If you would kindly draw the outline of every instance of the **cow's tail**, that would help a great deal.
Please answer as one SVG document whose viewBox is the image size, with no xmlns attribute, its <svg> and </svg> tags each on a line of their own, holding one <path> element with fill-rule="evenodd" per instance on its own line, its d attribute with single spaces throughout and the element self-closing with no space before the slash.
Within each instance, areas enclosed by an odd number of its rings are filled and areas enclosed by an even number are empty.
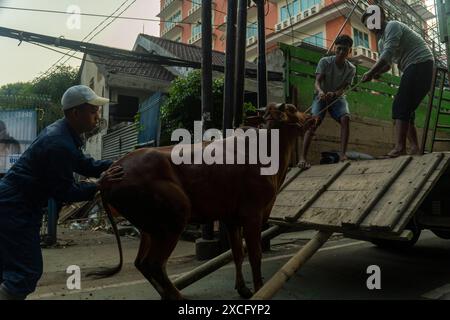
<svg viewBox="0 0 450 320">
<path fill-rule="evenodd" d="M 120 271 L 123 265 L 123 253 L 120 236 L 117 227 L 116 223 L 113 216 L 107 200 L 106 199 L 106 195 L 102 192 L 96 195 L 97 200 L 100 195 L 102 202 L 103 206 L 106 213 L 109 221 L 113 229 L 116 239 L 118 247 L 120 259 L 118 265 L 111 267 L 102 267 L 95 270 L 87 274 L 87 277 L 104 278 L 112 276 Z"/>
</svg>

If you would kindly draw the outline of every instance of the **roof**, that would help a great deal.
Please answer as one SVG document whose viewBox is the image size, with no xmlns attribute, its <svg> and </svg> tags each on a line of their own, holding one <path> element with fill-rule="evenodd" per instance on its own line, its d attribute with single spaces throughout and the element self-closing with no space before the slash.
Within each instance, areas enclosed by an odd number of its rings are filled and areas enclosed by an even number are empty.
<svg viewBox="0 0 450 320">
<path fill-rule="evenodd" d="M 165 68 L 159 65 L 151 63 L 130 61 L 119 59 L 115 59 L 97 56 L 89 55 L 95 63 L 100 65 L 106 72 L 114 74 L 118 73 L 148 78 L 156 79 L 164 81 L 171 81 L 175 79 L 175 76 L 169 71 Z"/>
<path fill-rule="evenodd" d="M 319 230 L 326 230 L 350 234 L 369 234 L 374 237 L 381 237 L 389 235 L 400 235 L 410 220 L 446 171 L 450 161 L 450 153 L 432 153 L 421 156 L 404 156 L 393 159 L 342 162 L 338 164 L 321 165 L 313 166 L 295 176 L 295 172 L 287 177 L 287 186 L 279 193 L 269 218 L 275 220 L 288 221 Z"/>
<path fill-rule="evenodd" d="M 158 37 L 152 36 L 145 34 L 141 34 L 139 35 L 151 41 L 180 59 L 201 63 L 202 58 L 202 54 L 201 47 L 196 46 L 178 42 Z M 212 59 L 213 65 L 221 66 L 225 66 L 225 55 L 223 52 L 212 50 Z M 246 61 L 246 68 L 251 69 L 257 69 L 257 64 Z"/>
</svg>

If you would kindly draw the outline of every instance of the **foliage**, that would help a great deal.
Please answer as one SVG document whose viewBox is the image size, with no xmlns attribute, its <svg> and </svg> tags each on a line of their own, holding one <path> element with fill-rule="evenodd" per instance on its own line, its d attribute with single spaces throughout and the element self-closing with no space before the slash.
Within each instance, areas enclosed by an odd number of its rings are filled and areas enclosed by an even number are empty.
<svg viewBox="0 0 450 320">
<path fill-rule="evenodd" d="M 161 145 L 171 144 L 170 138 L 173 131 L 179 128 L 183 128 L 193 132 L 194 121 L 201 121 L 201 70 L 196 70 L 189 73 L 187 77 L 180 77 L 174 80 L 169 90 L 168 96 L 161 108 Z M 211 113 L 212 127 L 222 129 L 223 107 L 223 99 L 224 77 L 213 79 L 213 103 Z M 257 110 L 251 103 L 244 103 L 244 113 L 251 113 Z"/>
<path fill-rule="evenodd" d="M 201 121 L 201 70 L 196 70 L 189 73 L 187 77 L 180 77 L 174 80 L 169 90 L 168 96 L 161 108 L 161 145 L 170 144 L 170 137 L 172 132 L 178 128 L 184 128 L 192 132 L 193 130 L 194 121 Z M 212 118 L 212 125 L 216 128 L 220 128 L 222 115 L 223 87 L 223 78 L 213 80 L 213 103 L 211 116 Z"/>
<path fill-rule="evenodd" d="M 20 82 L 8 84 L 0 87 L 0 94 L 3 98 L 0 105 L 0 108 L 28 108 L 33 107 L 39 110 L 39 116 L 38 129 L 40 130 L 63 116 L 60 104 L 60 100 L 64 92 L 71 86 L 77 84 L 77 70 L 73 67 L 61 65 L 57 67 L 56 71 L 42 77 L 37 78 L 30 82 Z"/>
</svg>

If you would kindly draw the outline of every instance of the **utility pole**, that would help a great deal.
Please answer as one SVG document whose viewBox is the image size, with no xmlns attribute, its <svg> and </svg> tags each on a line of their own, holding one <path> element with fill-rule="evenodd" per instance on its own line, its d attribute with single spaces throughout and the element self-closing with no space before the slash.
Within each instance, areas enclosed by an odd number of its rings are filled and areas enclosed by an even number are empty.
<svg viewBox="0 0 450 320">
<path fill-rule="evenodd" d="M 258 108 L 265 108 L 267 104 L 267 81 L 266 58 L 266 48 L 265 23 L 265 19 L 264 0 L 254 0 L 257 6 L 258 35 L 258 70 L 257 74 L 258 82 Z"/>
<path fill-rule="evenodd" d="M 237 29 L 237 37 L 236 70 L 236 87 L 235 91 L 236 97 L 234 105 L 234 126 L 238 127 L 242 124 L 243 120 L 243 107 L 244 101 L 245 79 L 246 46 L 247 30 L 247 0 L 239 0 L 238 8 Z"/>
<path fill-rule="evenodd" d="M 212 107 L 213 102 L 212 93 L 212 4 L 212 0 L 202 0 L 202 6 L 201 10 L 202 14 L 202 50 L 201 48 L 202 56 L 201 66 L 202 70 L 201 107 L 202 127 L 203 133 L 212 127 Z M 214 238 L 214 223 L 210 223 L 202 225 L 202 238 L 196 240 L 196 255 L 198 260 L 204 260 L 214 258 L 219 252 L 220 246 L 219 240 Z"/>
</svg>

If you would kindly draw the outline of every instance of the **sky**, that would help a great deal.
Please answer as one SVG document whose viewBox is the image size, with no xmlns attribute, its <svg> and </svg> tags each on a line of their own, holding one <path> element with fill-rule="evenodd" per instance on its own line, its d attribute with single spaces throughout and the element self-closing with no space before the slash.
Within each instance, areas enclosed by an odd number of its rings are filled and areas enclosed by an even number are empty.
<svg viewBox="0 0 450 320">
<path fill-rule="evenodd" d="M 63 55 L 25 42 L 18 46 L 19 41 L 12 38 L 0 37 L 0 86 L 9 83 L 30 81 L 43 73 Z M 68 28 L 67 23 L 70 15 L 48 13 L 19 11 L 0 8 L 0 26 L 15 29 L 36 33 L 80 41 L 105 18 L 80 16 L 80 29 Z M 67 11 L 69 7 L 74 5 L 79 7 L 82 13 L 111 15 L 121 4 L 126 3 L 118 13 L 134 0 L 4 0 L 0 0 L 0 6 L 63 11 Z M 91 42 L 104 45 L 131 50 L 138 34 L 144 32 L 151 35 L 159 36 L 159 22 L 125 20 L 117 19 L 108 27 L 94 38 Z M 134 17 L 158 20 L 157 15 L 160 7 L 159 0 L 137 0 L 122 16 Z M 82 61 L 78 59 L 72 58 L 67 64 L 78 67 Z M 67 51 L 59 48 L 54 48 L 60 51 Z"/>
</svg>

